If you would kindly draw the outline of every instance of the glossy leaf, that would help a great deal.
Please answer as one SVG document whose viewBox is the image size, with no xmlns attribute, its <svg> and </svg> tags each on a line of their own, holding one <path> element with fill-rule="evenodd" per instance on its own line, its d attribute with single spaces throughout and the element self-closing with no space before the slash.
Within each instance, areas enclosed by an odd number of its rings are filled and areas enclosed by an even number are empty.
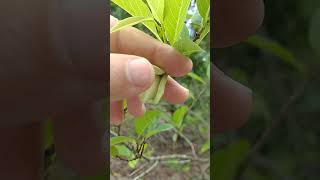
<svg viewBox="0 0 320 180">
<path fill-rule="evenodd" d="M 113 32 L 119 31 L 125 28 L 133 26 L 140 23 L 148 21 L 152 21 L 153 19 L 148 17 L 144 17 L 136 16 L 135 17 L 131 17 L 118 21 L 118 23 L 110 29 L 110 33 L 115 33 Z"/>
<path fill-rule="evenodd" d="M 147 2 L 149 6 L 149 8 L 150 8 L 154 18 L 161 24 L 163 22 L 164 6 L 164 1 L 166 0 L 147 0 Z"/>
<path fill-rule="evenodd" d="M 172 129 L 174 127 L 170 124 L 161 124 L 160 126 L 154 129 L 149 131 L 146 135 L 145 138 L 148 138 L 162 132 L 167 131 Z"/>
<path fill-rule="evenodd" d="M 113 4 L 114 3 L 133 16 L 140 16 L 144 17 L 151 18 L 153 17 L 147 5 L 141 0 L 112 0 Z M 158 34 L 156 27 L 156 22 L 154 21 L 150 22 L 143 22 L 144 25 L 155 35 L 157 39 L 161 41 L 161 39 Z"/>
<path fill-rule="evenodd" d="M 187 14 L 188 9 L 190 4 L 190 0 L 167 0 L 165 1 L 164 20 L 163 24 L 168 41 L 169 39 L 170 44 L 175 44 L 179 39 Z"/>
</svg>

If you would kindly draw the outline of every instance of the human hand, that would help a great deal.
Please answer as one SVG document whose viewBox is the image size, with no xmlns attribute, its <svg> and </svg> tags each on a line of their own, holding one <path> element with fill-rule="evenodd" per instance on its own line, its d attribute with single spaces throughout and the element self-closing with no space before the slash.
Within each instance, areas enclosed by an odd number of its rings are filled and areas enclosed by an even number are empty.
<svg viewBox="0 0 320 180">
<path fill-rule="evenodd" d="M 250 35 L 256 32 L 262 22 L 264 14 L 264 4 L 262 0 L 244 0 L 240 1 L 236 0 L 214 0 L 213 19 L 213 23 L 214 29 L 212 39 L 213 48 L 221 48 L 230 46 L 245 39 Z M 211 82 L 212 87 L 211 90 L 211 102 L 213 102 L 212 116 L 213 124 L 213 133 L 222 132 L 241 127 L 248 118 L 251 110 L 252 97 L 251 90 L 238 83 L 226 76 L 223 72 L 219 70 L 212 64 L 211 75 L 212 75 Z"/>
<path fill-rule="evenodd" d="M 127 98 L 128 111 L 135 116 L 139 116 L 143 114 L 145 110 L 144 104 L 140 102 L 138 95 L 150 87 L 154 79 L 154 72 L 151 64 L 154 64 L 160 67 L 170 75 L 176 77 L 184 75 L 192 69 L 192 61 L 179 53 L 175 49 L 156 40 L 143 32 L 133 28 L 128 28 L 111 34 L 110 41 L 110 48 L 111 52 L 110 57 L 110 98 L 111 102 L 110 109 L 110 119 L 113 124 L 120 124 L 123 117 L 123 100 Z M 173 78 L 169 78 L 164 93 L 164 99 L 171 103 L 183 103 L 188 97 L 189 91 L 177 83 Z M 111 19 L 110 24 L 111 27 L 115 25 L 117 21 L 114 17 L 110 16 Z"/>
</svg>

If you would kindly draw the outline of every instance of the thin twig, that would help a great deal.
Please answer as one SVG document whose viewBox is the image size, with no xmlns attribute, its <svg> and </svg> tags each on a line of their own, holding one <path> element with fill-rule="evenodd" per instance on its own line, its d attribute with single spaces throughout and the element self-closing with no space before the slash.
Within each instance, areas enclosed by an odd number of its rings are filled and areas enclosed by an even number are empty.
<svg viewBox="0 0 320 180">
<path fill-rule="evenodd" d="M 150 163 L 146 163 L 140 166 L 140 167 L 136 169 L 131 173 L 130 172 L 129 177 L 131 177 L 135 175 L 136 173 L 140 171 Z"/>
<path fill-rule="evenodd" d="M 156 168 L 156 167 L 159 163 L 159 161 L 156 161 L 152 166 L 138 176 L 133 179 L 133 180 L 137 180 L 143 177 L 149 173 Z"/>
<path fill-rule="evenodd" d="M 209 159 L 198 158 L 191 156 L 190 156 L 183 154 L 173 154 L 171 155 L 165 155 L 152 157 L 148 157 L 149 160 L 152 161 L 161 161 L 173 159 L 182 159 L 194 161 L 205 162 L 209 162 Z"/>
<path fill-rule="evenodd" d="M 198 157 L 198 156 L 196 152 L 195 148 L 192 142 L 190 142 L 192 141 L 187 138 L 189 137 L 186 137 L 183 133 L 178 131 L 177 129 L 173 129 L 176 133 L 188 143 L 192 151 L 192 153 L 194 157 Z"/>
</svg>

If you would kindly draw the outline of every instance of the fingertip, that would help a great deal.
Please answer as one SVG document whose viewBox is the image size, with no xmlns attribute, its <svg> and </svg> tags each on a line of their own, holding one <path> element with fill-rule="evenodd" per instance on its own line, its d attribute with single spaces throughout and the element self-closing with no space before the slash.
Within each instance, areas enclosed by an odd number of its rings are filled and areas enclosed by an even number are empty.
<svg viewBox="0 0 320 180">
<path fill-rule="evenodd" d="M 128 78 L 131 83 L 135 86 L 144 88 L 148 88 L 152 83 L 154 81 L 155 75 L 153 68 L 150 62 L 146 59 L 142 58 L 137 58 L 139 59 L 135 59 L 128 61 Z"/>
<path fill-rule="evenodd" d="M 192 71 L 193 65 L 193 63 L 191 59 L 185 56 L 180 53 L 175 49 L 173 47 L 169 46 L 170 50 L 167 51 L 168 55 L 169 58 L 165 59 L 165 69 L 168 74 L 174 77 L 180 77 L 185 75 L 189 72 Z"/>
<path fill-rule="evenodd" d="M 175 104 L 180 104 L 185 102 L 189 97 L 189 90 L 181 85 L 173 79 L 171 78 L 169 78 L 167 83 L 166 86 L 164 96 L 163 96 L 165 100 L 166 100 L 170 103 Z"/>
</svg>

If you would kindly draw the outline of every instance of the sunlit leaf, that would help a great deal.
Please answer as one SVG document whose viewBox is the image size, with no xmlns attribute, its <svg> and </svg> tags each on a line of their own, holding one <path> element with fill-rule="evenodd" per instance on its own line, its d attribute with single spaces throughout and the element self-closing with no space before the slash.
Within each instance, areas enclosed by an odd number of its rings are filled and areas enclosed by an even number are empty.
<svg viewBox="0 0 320 180">
<path fill-rule="evenodd" d="M 121 30 L 125 28 L 130 27 L 139 23 L 148 21 L 152 21 L 153 19 L 148 17 L 144 17 L 136 16 L 135 17 L 131 17 L 118 21 L 118 23 L 110 29 L 110 33 L 113 33 L 117 31 Z"/>
<path fill-rule="evenodd" d="M 163 21 L 164 7 L 164 1 L 166 0 L 147 0 L 147 2 L 155 19 L 160 23 L 164 22 Z"/>
<path fill-rule="evenodd" d="M 200 14 L 203 18 L 206 18 L 208 16 L 210 9 L 210 0 L 198 0 L 196 1 L 198 10 Z"/>
<path fill-rule="evenodd" d="M 133 16 L 140 16 L 144 17 L 151 18 L 153 17 L 147 5 L 141 0 L 112 0 L 113 4 L 114 3 Z M 150 22 L 143 22 L 144 25 L 155 35 L 157 39 L 161 41 L 161 39 L 159 35 L 158 34 L 156 27 L 156 22 L 154 21 Z"/>
<path fill-rule="evenodd" d="M 167 0 L 165 1 L 164 20 L 163 24 L 166 34 L 166 35 L 170 43 L 171 44 L 175 44 L 175 42 L 179 40 L 180 34 L 182 30 L 187 14 L 188 9 L 190 4 L 190 0 Z"/>
</svg>

